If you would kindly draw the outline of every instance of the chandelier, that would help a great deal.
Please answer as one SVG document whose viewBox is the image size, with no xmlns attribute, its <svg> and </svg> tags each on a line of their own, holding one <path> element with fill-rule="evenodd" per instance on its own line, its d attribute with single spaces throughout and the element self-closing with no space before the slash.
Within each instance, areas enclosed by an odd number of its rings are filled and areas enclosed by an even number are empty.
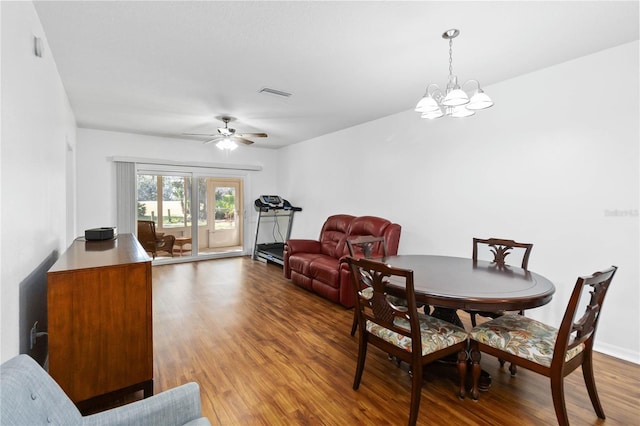
<svg viewBox="0 0 640 426">
<path fill-rule="evenodd" d="M 420 113 L 422 118 L 432 119 L 439 118 L 446 115 L 452 117 L 460 118 L 474 115 L 477 110 L 488 108 L 493 105 L 493 101 L 485 94 L 477 80 L 468 80 L 461 87 L 458 83 L 457 76 L 453 75 L 452 58 L 452 47 L 453 39 L 461 33 L 458 29 L 450 29 L 442 34 L 442 38 L 449 40 L 449 78 L 444 94 L 437 84 L 429 84 L 422 99 L 418 103 L 415 108 L 415 111 Z"/>
</svg>

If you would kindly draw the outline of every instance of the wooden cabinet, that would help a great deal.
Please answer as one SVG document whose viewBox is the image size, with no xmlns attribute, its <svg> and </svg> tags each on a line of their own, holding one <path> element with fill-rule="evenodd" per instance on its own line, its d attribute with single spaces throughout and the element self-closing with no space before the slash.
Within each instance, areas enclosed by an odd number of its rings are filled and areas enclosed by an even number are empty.
<svg viewBox="0 0 640 426">
<path fill-rule="evenodd" d="M 47 299 L 48 303 L 49 373 L 76 404 L 110 393 L 143 390 L 145 398 L 153 393 L 152 291 L 151 261 L 133 234 L 123 234 L 112 240 L 102 241 L 75 241 L 48 272 Z"/>
</svg>

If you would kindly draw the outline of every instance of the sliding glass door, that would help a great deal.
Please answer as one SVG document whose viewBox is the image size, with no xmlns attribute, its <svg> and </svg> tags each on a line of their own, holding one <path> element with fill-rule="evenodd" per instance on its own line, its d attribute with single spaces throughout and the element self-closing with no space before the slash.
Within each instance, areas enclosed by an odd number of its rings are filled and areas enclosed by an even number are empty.
<svg viewBox="0 0 640 426">
<path fill-rule="evenodd" d="M 172 235 L 176 238 L 170 251 L 158 251 L 156 259 L 161 260 L 192 258 L 196 256 L 213 256 L 217 254 L 243 253 L 243 220 L 242 193 L 243 181 L 242 177 L 223 177 L 212 175 L 202 175 L 192 172 L 181 172 L 161 170 L 142 170 L 137 171 L 137 220 L 149 220 L 154 222 L 158 238 L 167 235 Z"/>
</svg>

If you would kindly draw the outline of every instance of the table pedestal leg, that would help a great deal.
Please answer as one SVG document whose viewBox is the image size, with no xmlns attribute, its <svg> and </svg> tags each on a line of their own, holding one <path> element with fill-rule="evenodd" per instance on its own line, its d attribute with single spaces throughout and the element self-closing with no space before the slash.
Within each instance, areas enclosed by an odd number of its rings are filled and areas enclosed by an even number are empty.
<svg viewBox="0 0 640 426">
<path fill-rule="evenodd" d="M 434 307 L 433 311 L 429 314 L 433 317 L 446 321 L 459 327 L 464 328 L 464 327 L 455 309 L 436 307 Z"/>
<path fill-rule="evenodd" d="M 434 307 L 433 311 L 429 314 L 432 316 L 443 320 L 460 327 L 465 328 L 459 317 L 456 309 L 438 307 Z M 492 380 L 491 376 L 486 370 L 482 370 L 479 366 L 480 355 L 478 351 L 478 371 L 479 377 L 476 381 L 474 377 L 474 383 L 478 383 L 477 389 L 474 390 L 486 391 L 490 388 Z M 454 357 L 450 357 L 452 359 L 446 358 L 442 362 L 455 364 L 456 360 Z M 473 373 L 475 374 L 475 366 L 472 366 Z M 473 398 L 477 400 L 477 395 Z M 471 359 L 471 363 L 473 363 L 473 359 Z M 473 358 L 473 353 L 471 355 Z"/>
</svg>

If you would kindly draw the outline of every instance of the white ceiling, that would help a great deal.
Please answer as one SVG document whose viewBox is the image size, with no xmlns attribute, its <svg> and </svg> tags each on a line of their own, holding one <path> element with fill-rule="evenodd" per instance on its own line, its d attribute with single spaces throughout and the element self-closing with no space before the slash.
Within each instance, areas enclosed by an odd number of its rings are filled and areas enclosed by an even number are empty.
<svg viewBox="0 0 640 426">
<path fill-rule="evenodd" d="M 476 78 L 485 87 L 511 78 L 638 39 L 639 35 L 639 1 L 634 1 L 498 2 L 300 1 L 133 1 L 40 1 L 34 2 L 79 127 L 183 138 L 182 133 L 210 133 L 223 124 L 215 118 L 226 114 L 238 118 L 231 126 L 239 132 L 268 132 L 269 138 L 255 140 L 255 146 L 275 148 L 291 144 L 413 108 L 430 82 L 445 85 L 448 72 L 448 43 L 440 35 L 449 28 L 459 28 L 462 34 L 453 42 L 453 69 L 462 81 Z M 293 93 L 288 100 L 258 93 L 263 86 Z M 607 83 L 594 81 L 594 88 Z"/>
</svg>

